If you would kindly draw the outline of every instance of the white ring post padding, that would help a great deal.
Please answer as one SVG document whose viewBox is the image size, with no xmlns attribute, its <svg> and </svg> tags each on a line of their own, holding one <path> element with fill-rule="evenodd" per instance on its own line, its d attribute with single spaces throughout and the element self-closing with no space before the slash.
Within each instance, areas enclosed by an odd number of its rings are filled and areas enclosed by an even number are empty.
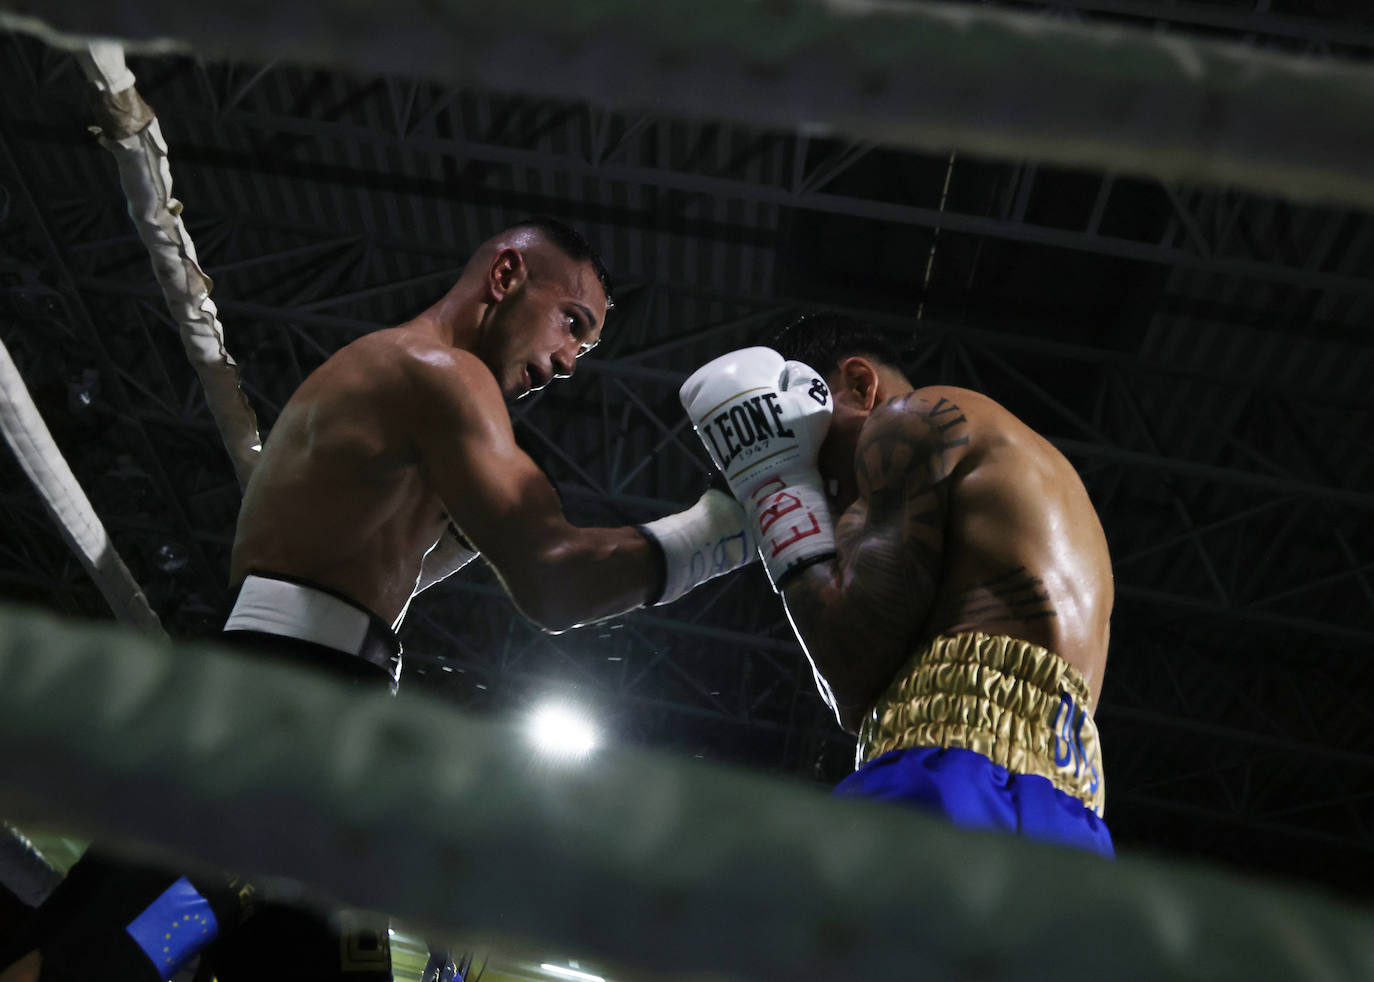
<svg viewBox="0 0 1374 982">
<path fill-rule="evenodd" d="M 161 623 L 137 583 L 115 549 L 105 529 L 48 430 L 7 348 L 0 342 L 0 430 L 69 544 L 120 621 L 162 635 Z"/>
<path fill-rule="evenodd" d="M 1081 24 L 993 7 L 902 0 L 788 0 L 770 3 L 733 0 L 605 0 L 595 3 L 523 0 L 518 21 L 492 16 L 490 5 L 469 0 L 399 0 L 381 5 L 339 0 L 206 7 L 168 0 L 91 4 L 86 0 L 43 0 L 41 22 L 30 16 L 31 0 L 0 0 L 0 26 L 36 32 L 52 43 L 80 46 L 83 36 L 120 37 L 132 48 L 166 51 L 174 38 L 201 54 L 261 61 L 280 58 L 367 74 L 381 72 L 663 113 L 825 130 L 933 151 L 960 151 L 1158 177 L 1164 181 L 1225 184 L 1296 199 L 1374 207 L 1374 64 L 1293 55 L 1128 26 Z"/>
<path fill-rule="evenodd" d="M 162 289 L 169 312 L 177 323 L 186 353 L 202 384 L 206 399 L 241 486 L 245 486 L 260 456 L 261 442 L 255 414 L 242 391 L 237 365 L 227 351 L 215 304 L 209 295 L 214 283 L 199 265 L 194 244 L 181 219 L 182 203 L 173 197 L 168 151 L 157 120 L 132 90 L 136 79 L 127 68 L 119 45 L 108 42 L 93 42 L 75 55 L 112 118 L 132 121 L 133 133 L 102 133 L 100 143 L 115 157 L 130 216 L 150 256 L 155 276 Z M 142 112 L 129 112 L 130 101 Z"/>
<path fill-rule="evenodd" d="M 0 607 L 0 814 L 100 836 L 176 864 L 199 863 L 311 883 L 319 896 L 401 916 L 434 936 L 457 932 L 488 942 L 531 940 L 578 955 L 611 958 L 677 978 L 876 980 L 916 978 L 1228 980 L 1283 979 L 1364 982 L 1374 977 L 1374 916 L 1315 895 L 1220 873 L 1130 856 L 1117 861 L 987 833 L 962 832 L 894 806 L 834 799 L 812 787 L 638 749 L 606 749 L 580 765 L 541 758 L 512 730 L 476 720 L 430 697 L 364 692 L 284 666 L 243 659 L 207 646 L 155 644 L 121 629 L 69 624 L 47 615 Z"/>
</svg>

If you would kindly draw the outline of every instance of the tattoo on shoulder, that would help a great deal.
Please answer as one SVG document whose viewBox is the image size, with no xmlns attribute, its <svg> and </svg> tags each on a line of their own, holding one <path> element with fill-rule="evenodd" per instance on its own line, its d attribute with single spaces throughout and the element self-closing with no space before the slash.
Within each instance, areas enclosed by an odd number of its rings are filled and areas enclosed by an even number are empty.
<svg viewBox="0 0 1374 982">
<path fill-rule="evenodd" d="M 949 476 L 950 470 L 948 454 L 970 443 L 967 418 L 958 405 L 942 397 L 932 404 L 913 393 L 891 399 L 865 428 L 856 455 L 860 488 L 869 493 L 887 486 L 903 486 L 909 491 L 928 491 L 931 486 Z"/>
<path fill-rule="evenodd" d="M 884 683 L 919 635 L 939 588 L 944 558 L 949 479 L 961 455 L 955 451 L 970 444 L 970 426 L 961 408 L 948 399 L 931 400 L 911 393 L 889 401 L 869 418 L 860 437 L 855 459 L 859 497 L 836 522 L 836 540 L 841 562 L 837 571 L 818 567 L 802 573 L 787 590 L 788 608 L 810 651 L 821 653 L 816 667 L 833 684 L 846 680 L 830 693 L 843 707 L 865 704 L 875 683 Z"/>
<path fill-rule="evenodd" d="M 932 425 L 941 438 L 942 453 L 968 444 L 970 439 L 967 429 L 967 418 L 955 403 L 940 396 L 935 405 L 928 410 L 926 415 L 932 420 Z"/>
<path fill-rule="evenodd" d="M 933 404 L 910 394 L 892 399 L 866 426 L 855 455 L 860 499 L 837 522 L 837 544 L 852 566 L 852 593 L 866 601 L 867 614 L 890 629 L 900 624 L 903 633 L 914 629 L 912 612 L 925 610 L 936 591 L 942 563 L 944 528 L 949 493 L 947 480 L 952 470 L 950 451 L 969 444 L 968 419 L 956 404 L 943 398 Z"/>
</svg>

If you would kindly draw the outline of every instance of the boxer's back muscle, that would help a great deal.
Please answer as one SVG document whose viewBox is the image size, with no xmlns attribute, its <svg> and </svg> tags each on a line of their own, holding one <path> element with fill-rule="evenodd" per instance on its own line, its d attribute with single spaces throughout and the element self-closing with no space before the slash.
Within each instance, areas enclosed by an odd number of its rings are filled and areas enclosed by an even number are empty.
<svg viewBox="0 0 1374 982">
<path fill-rule="evenodd" d="M 231 582 L 238 583 L 249 570 L 257 569 L 301 577 L 346 594 L 391 622 L 412 594 L 424 553 L 435 543 L 446 521 L 441 503 L 427 487 L 406 426 L 414 407 L 406 405 L 403 363 L 410 353 L 404 332 L 379 331 L 348 345 L 313 372 L 293 395 L 272 430 L 242 505 L 231 567 Z"/>
<path fill-rule="evenodd" d="M 1013 636 L 1044 646 L 1069 661 L 1085 675 L 1096 702 L 1106 660 L 1113 582 L 1105 535 L 1078 473 L 1056 448 L 991 399 L 968 390 L 939 386 L 917 391 L 933 404 L 942 399 L 957 405 L 967 421 L 968 448 L 951 476 L 945 530 L 943 576 L 921 632 L 926 637 L 971 630 Z"/>
</svg>

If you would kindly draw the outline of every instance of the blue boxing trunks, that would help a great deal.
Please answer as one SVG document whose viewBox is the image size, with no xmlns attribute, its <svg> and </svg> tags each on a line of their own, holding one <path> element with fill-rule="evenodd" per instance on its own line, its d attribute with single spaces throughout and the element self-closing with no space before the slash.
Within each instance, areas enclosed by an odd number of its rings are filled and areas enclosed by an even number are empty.
<svg viewBox="0 0 1374 982">
<path fill-rule="evenodd" d="M 401 671 L 401 645 L 393 630 L 378 616 L 347 597 L 311 583 L 274 573 L 250 572 L 241 585 L 219 640 L 244 652 L 303 664 L 360 681 L 388 681 L 394 690 Z"/>
<path fill-rule="evenodd" d="M 915 653 L 872 707 L 860 728 L 855 772 L 837 786 L 834 794 L 897 802 L 945 816 L 961 827 L 999 830 L 1114 857 L 1112 838 L 1101 816 L 1105 807 L 1105 783 L 1099 737 L 1090 713 L 1087 682 L 1075 668 L 1045 648 L 1018 639 L 974 633 L 937 637 Z"/>
</svg>

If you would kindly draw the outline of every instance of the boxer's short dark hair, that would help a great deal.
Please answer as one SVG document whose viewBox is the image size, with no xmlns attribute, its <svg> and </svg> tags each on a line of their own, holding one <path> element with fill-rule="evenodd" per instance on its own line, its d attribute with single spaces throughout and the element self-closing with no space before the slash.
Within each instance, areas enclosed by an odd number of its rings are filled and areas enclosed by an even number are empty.
<svg viewBox="0 0 1374 982">
<path fill-rule="evenodd" d="M 570 226 L 558 220 L 545 216 L 534 216 L 523 220 L 510 227 L 510 231 L 527 228 L 537 229 L 565 255 L 576 262 L 587 262 L 591 264 L 599 282 L 606 294 L 608 311 L 614 306 L 611 278 L 603 261 L 598 253 L 583 235 Z"/>
<path fill-rule="evenodd" d="M 825 376 L 829 376 L 845 358 L 860 355 L 892 368 L 901 369 L 901 360 L 895 345 L 887 335 L 874 325 L 850 316 L 829 312 L 817 312 L 803 315 L 776 332 L 765 343 L 781 353 L 786 359 L 801 361 Z"/>
</svg>

